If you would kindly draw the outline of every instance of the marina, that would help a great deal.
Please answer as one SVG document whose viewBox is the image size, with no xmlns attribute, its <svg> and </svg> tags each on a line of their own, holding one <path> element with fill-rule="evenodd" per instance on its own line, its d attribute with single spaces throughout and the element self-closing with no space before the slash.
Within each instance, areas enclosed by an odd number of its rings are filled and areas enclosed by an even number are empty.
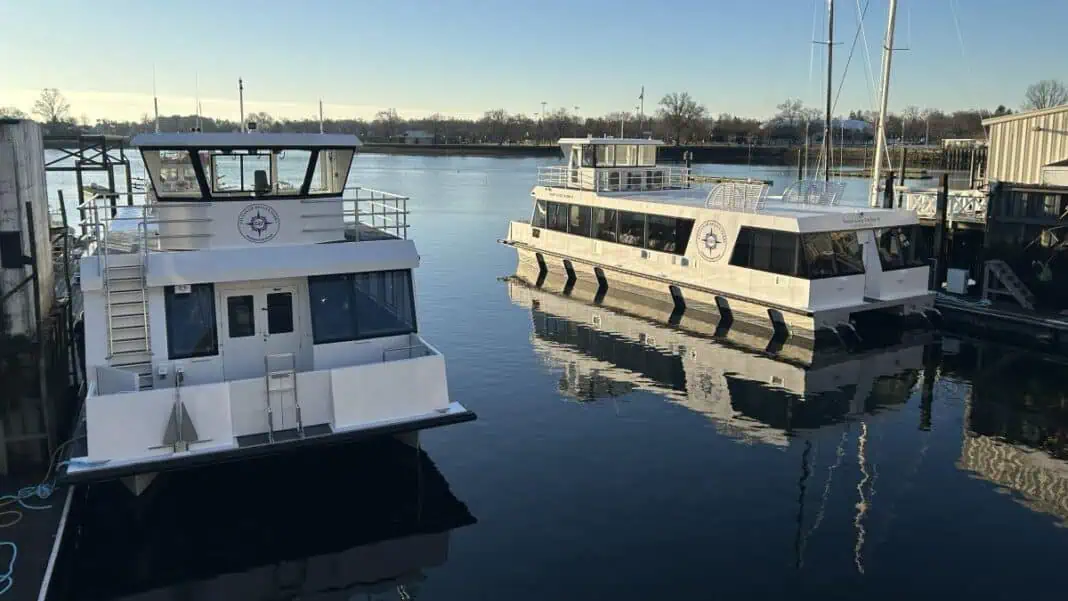
<svg viewBox="0 0 1068 601">
<path fill-rule="evenodd" d="M 443 600 L 462 599 L 946 599 L 1058 598 L 1061 559 L 1068 550 L 1068 325 L 1068 88 L 1050 58 L 1068 7 L 1025 0 L 1012 8 L 900 2 L 679 3 L 664 11 L 548 0 L 540 5 L 379 7 L 315 0 L 302 12 L 192 4 L 162 28 L 146 29 L 144 7 L 12 5 L 1 48 L 18 57 L 0 88 L 0 601 L 145 601 L 179 599 Z M 56 34 L 104 22 L 134 48 L 108 69 Z M 641 44 L 606 47 L 599 32 L 633 31 L 636 18 L 660 43 L 679 41 L 667 61 Z M 232 52 L 234 42 L 306 38 L 267 56 Z M 592 62 L 596 69 L 559 69 L 557 39 L 567 39 L 568 66 Z M 764 44 L 736 25 L 707 33 L 708 23 L 759 25 Z M 237 28 L 202 27 L 204 12 Z M 355 22 L 360 52 L 345 59 Z"/>
</svg>

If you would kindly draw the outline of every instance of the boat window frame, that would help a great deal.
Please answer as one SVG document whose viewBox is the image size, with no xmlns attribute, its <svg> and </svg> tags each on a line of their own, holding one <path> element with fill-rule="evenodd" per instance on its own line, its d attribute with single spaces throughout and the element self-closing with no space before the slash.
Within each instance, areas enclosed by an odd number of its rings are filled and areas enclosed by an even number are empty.
<svg viewBox="0 0 1068 601">
<path fill-rule="evenodd" d="M 251 199 L 276 200 L 316 197 L 342 197 L 347 184 L 353 160 L 358 152 L 357 148 L 350 146 L 318 146 L 228 145 L 182 146 L 173 145 L 169 146 L 139 146 L 143 164 L 148 172 L 148 179 L 156 200 L 163 202 L 245 202 Z M 214 194 L 202 158 L 202 152 L 212 156 L 218 154 L 233 154 L 234 151 L 265 153 L 271 158 L 270 182 L 277 181 L 275 154 L 286 151 L 306 151 L 310 153 L 308 165 L 300 186 L 294 193 L 271 193 L 259 196 L 243 192 L 221 192 Z M 159 154 L 169 152 L 186 152 L 200 188 L 200 196 L 193 196 L 162 192 L 158 183 L 160 165 Z M 337 191 L 311 191 L 310 186 L 316 170 L 320 165 L 319 154 L 328 151 L 335 151 L 339 153 L 348 153 L 347 168 Z M 322 185 L 328 188 L 327 182 L 323 181 Z"/>
<path fill-rule="evenodd" d="M 801 233 L 746 225 L 740 225 L 728 264 L 731 266 L 781 276 L 807 280 L 807 266 L 801 259 Z M 767 236 L 766 250 L 767 254 L 767 267 L 755 266 L 754 261 L 758 248 L 758 236 Z M 792 246 L 790 261 L 792 267 L 788 272 L 776 267 L 778 261 L 783 261 L 782 250 Z M 781 245 L 783 239 L 792 239 L 792 245 Z M 777 251 L 781 256 L 776 257 Z"/>
<path fill-rule="evenodd" d="M 312 337 L 313 345 L 323 345 L 415 334 L 418 334 L 418 321 L 414 293 L 414 282 L 411 268 L 317 275 L 307 277 L 310 304 Z M 399 274 L 403 275 L 407 289 L 407 304 L 411 319 L 410 327 L 362 334 L 361 321 L 355 302 L 356 286 L 356 278 L 370 274 L 388 274 L 395 277 Z M 349 308 L 353 331 L 350 335 L 335 337 L 321 336 L 320 328 L 326 328 L 325 324 L 319 325 L 322 318 L 316 311 L 315 286 L 318 282 L 335 282 L 344 281 L 348 283 L 346 291 L 349 295 Z M 391 292 L 395 292 L 397 284 L 392 280 L 389 287 Z M 387 287 L 383 279 L 383 288 Z"/>
<path fill-rule="evenodd" d="M 919 224 L 896 226 L 875 229 L 876 247 L 882 271 L 886 272 L 925 267 L 929 267 L 928 260 L 916 257 L 919 239 L 922 233 Z M 894 231 L 904 231 L 906 237 L 907 249 L 902 259 L 902 264 L 896 265 L 888 262 L 883 251 L 890 252 L 889 244 L 884 246 L 884 236 L 892 235 Z M 885 238 L 888 242 L 893 238 Z"/>
<path fill-rule="evenodd" d="M 220 355 L 218 316 L 216 306 L 216 291 L 213 283 L 189 284 L 190 292 L 179 295 L 175 292 L 176 285 L 164 286 L 164 304 L 166 327 L 168 360 L 192 359 Z M 172 319 L 172 309 L 175 296 L 184 296 L 202 293 L 210 304 L 209 312 L 211 327 L 211 341 L 210 348 L 204 350 L 187 352 L 175 352 L 174 345 L 177 319 Z"/>
</svg>

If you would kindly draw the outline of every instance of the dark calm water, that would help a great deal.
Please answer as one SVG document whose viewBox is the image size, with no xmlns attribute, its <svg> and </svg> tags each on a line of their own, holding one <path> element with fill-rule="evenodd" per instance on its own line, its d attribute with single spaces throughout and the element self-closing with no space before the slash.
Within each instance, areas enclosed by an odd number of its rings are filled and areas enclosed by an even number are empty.
<svg viewBox="0 0 1068 601">
<path fill-rule="evenodd" d="M 947 598 L 1060 598 L 1068 540 L 1068 384 L 1063 363 L 1007 349 L 952 340 L 910 343 L 860 357 L 832 357 L 809 370 L 716 342 L 698 331 L 680 331 L 648 319 L 500 280 L 515 273 L 515 252 L 497 243 L 511 219 L 530 215 L 529 191 L 539 160 L 362 156 L 353 170 L 356 183 L 411 195 L 412 233 L 423 260 L 416 279 L 421 332 L 447 356 L 451 396 L 479 414 L 478 421 L 423 433 L 423 455 L 391 442 L 352 446 L 169 476 L 139 505 L 102 486 L 89 491 L 78 513 L 82 536 L 67 557 L 53 599 L 466 599 Z M 785 184 L 790 169 L 703 166 L 703 172 L 769 177 Z M 862 199 L 866 183 L 857 179 L 849 189 Z"/>
</svg>

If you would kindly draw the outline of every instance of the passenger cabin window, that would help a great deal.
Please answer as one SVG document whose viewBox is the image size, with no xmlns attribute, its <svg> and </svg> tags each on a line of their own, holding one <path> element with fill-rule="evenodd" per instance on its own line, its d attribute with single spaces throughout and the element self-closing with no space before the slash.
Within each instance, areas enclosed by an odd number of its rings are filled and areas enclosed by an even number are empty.
<svg viewBox="0 0 1068 601">
<path fill-rule="evenodd" d="M 888 271 L 927 266 L 927 262 L 917 251 L 917 239 L 920 233 L 917 226 L 889 228 L 875 231 L 878 237 L 878 250 L 883 271 Z"/>
<path fill-rule="evenodd" d="M 308 277 L 314 344 L 322 344 L 412 333 L 416 331 L 414 304 L 410 270 L 395 270 L 389 271 Z"/>
<path fill-rule="evenodd" d="M 546 215 L 546 201 L 539 200 L 535 202 L 534 212 L 531 221 L 532 227 L 546 227 L 547 220 Z"/>
<path fill-rule="evenodd" d="M 169 360 L 218 355 L 218 345 L 216 328 L 215 293 L 213 284 L 194 284 L 187 287 L 166 286 L 164 292 L 168 354 Z"/>
<path fill-rule="evenodd" d="M 864 273 L 861 250 L 855 231 L 802 234 L 744 226 L 739 231 L 729 265 L 795 277 L 810 279 L 855 275 Z"/>
<path fill-rule="evenodd" d="M 538 220 L 538 213 L 545 211 L 547 228 L 574 235 L 679 255 L 685 255 L 694 225 L 694 220 L 608 209 L 583 205 L 538 201 L 535 204 L 535 225 Z"/>
</svg>

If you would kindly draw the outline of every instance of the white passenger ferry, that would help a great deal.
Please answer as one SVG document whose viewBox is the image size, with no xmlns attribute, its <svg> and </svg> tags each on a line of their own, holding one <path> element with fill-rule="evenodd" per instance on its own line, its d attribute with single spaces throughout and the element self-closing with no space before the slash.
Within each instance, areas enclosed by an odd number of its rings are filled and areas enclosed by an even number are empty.
<svg viewBox="0 0 1068 601">
<path fill-rule="evenodd" d="M 79 270 L 84 304 L 85 360 L 88 389 L 80 430 L 64 480 L 73 482 L 129 477 L 136 493 L 160 470 L 392 433 L 414 443 L 420 429 L 474 419 L 474 415 L 448 397 L 444 357 L 418 334 L 412 273 L 421 261 L 413 242 L 407 238 L 407 198 L 364 188 L 346 188 L 348 173 L 361 141 L 351 135 L 231 133 L 140 134 L 131 141 L 141 152 L 150 184 L 144 205 L 113 208 L 114 199 L 99 197 L 83 206 L 91 236 Z"/>
<path fill-rule="evenodd" d="M 694 183 L 689 169 L 656 164 L 657 139 L 572 138 L 559 140 L 568 165 L 541 168 L 533 193 L 534 205 L 531 221 L 511 221 L 505 243 L 517 249 L 520 261 L 535 265 L 543 272 L 561 272 L 571 280 L 588 280 L 605 289 L 623 289 L 670 298 L 679 308 L 695 305 L 712 306 L 728 324 L 755 326 L 798 341 L 815 340 L 818 331 L 859 333 L 869 324 L 898 324 L 901 317 L 932 311 L 934 295 L 928 291 L 928 254 L 917 248 L 919 220 L 914 212 L 841 206 L 838 202 L 841 190 L 821 182 L 797 182 L 780 197 L 770 197 L 765 183 L 725 183 L 706 188 Z"/>
</svg>

